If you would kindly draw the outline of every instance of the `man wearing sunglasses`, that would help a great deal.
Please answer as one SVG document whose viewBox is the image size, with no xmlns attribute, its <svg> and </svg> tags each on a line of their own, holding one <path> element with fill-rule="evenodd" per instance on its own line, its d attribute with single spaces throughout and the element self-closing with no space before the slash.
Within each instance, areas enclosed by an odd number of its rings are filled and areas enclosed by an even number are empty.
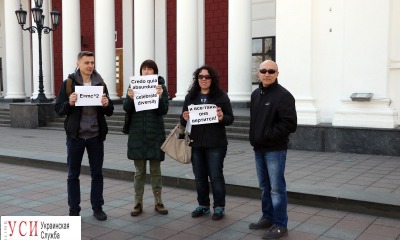
<svg viewBox="0 0 400 240">
<path fill-rule="evenodd" d="M 258 222 L 249 224 L 249 229 L 267 229 L 263 236 L 264 239 L 276 239 L 281 237 L 287 235 L 287 224 L 288 220 L 287 211 L 287 197 L 285 177 L 284 176 L 286 157 L 290 133 L 296 132 L 297 124 L 297 117 L 295 105 L 295 100 L 291 93 L 279 84 L 277 78 L 279 73 L 277 64 L 271 60 L 266 60 L 260 64 L 258 76 L 260 80 L 259 87 L 253 91 L 251 96 L 250 119 L 250 142 L 253 147 L 255 154 L 256 169 L 260 188 L 262 191 L 262 215 Z"/>
</svg>

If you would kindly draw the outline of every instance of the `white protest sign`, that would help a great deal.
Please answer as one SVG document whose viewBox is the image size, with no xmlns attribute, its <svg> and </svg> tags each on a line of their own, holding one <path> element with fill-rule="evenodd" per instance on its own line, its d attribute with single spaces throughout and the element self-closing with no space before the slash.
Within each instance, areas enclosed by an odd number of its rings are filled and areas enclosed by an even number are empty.
<svg viewBox="0 0 400 240">
<path fill-rule="evenodd" d="M 154 109 L 158 109 L 159 98 L 156 92 L 156 87 L 158 84 L 158 75 L 148 75 L 144 76 L 130 76 L 130 86 L 134 91 L 134 101 L 136 112 L 140 111 Z"/>
<path fill-rule="evenodd" d="M 77 100 L 75 104 L 75 106 L 100 106 L 102 105 L 101 101 L 103 92 L 103 86 L 75 86 L 75 91 L 77 94 Z"/>
<path fill-rule="evenodd" d="M 213 104 L 204 104 L 200 105 L 189 105 L 188 108 L 190 115 L 190 122 L 192 125 L 196 125 L 214 123 L 218 123 L 217 110 L 217 106 Z"/>
</svg>

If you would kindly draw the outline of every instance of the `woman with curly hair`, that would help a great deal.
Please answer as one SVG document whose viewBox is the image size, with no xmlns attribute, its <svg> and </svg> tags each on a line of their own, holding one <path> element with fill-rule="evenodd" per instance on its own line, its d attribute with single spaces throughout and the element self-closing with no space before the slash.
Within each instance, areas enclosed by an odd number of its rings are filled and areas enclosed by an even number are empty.
<svg viewBox="0 0 400 240">
<path fill-rule="evenodd" d="M 188 105 L 215 104 L 217 108 L 217 112 L 218 122 L 198 125 L 192 125 L 190 134 L 192 150 L 192 166 L 195 179 L 197 194 L 197 198 L 199 206 L 192 212 L 192 217 L 196 218 L 210 213 L 209 185 L 208 178 L 211 183 L 213 198 L 213 208 L 214 212 L 212 217 L 213 221 L 222 219 L 225 213 L 225 198 L 226 194 L 225 181 L 223 173 L 223 166 L 228 144 L 225 127 L 232 124 L 234 120 L 233 113 L 229 97 L 219 86 L 219 74 L 211 67 L 206 65 L 197 69 L 193 74 L 193 82 L 185 98 L 180 122 L 185 127 L 189 118 Z"/>
</svg>

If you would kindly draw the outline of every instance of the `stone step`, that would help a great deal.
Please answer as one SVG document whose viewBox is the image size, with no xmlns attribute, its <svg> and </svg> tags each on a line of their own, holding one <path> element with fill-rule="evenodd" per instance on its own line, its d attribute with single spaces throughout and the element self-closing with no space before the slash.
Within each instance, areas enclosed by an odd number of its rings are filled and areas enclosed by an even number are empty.
<svg viewBox="0 0 400 240">
<path fill-rule="evenodd" d="M 235 122 L 231 125 L 226 127 L 227 135 L 229 139 L 242 140 L 248 140 L 249 128 L 249 117 L 243 116 L 235 117 Z M 114 114 L 110 117 L 106 118 L 108 125 L 110 134 L 122 134 L 122 127 L 124 123 L 125 113 L 122 111 L 114 111 Z M 164 122 L 167 134 L 175 127 L 179 120 L 180 114 L 176 114 L 172 113 L 173 114 L 167 114 L 164 118 Z M 41 127 L 45 129 L 60 130 L 64 130 L 63 124 L 65 117 L 57 117 L 53 122 L 48 122 L 46 127 Z"/>
<path fill-rule="evenodd" d="M 0 109 L 0 127 L 9 127 L 11 126 L 10 115 L 10 110 L 8 109 Z"/>
<path fill-rule="evenodd" d="M 228 139 L 243 140 L 248 140 L 249 126 L 249 117 L 243 116 L 235 116 L 235 120 L 233 124 L 226 127 Z M 109 134 L 123 134 L 121 130 L 124 123 L 125 116 L 125 112 L 120 110 L 116 110 L 111 117 L 106 117 L 109 129 Z M 164 121 L 167 134 L 173 129 L 179 120 L 180 114 L 175 113 L 171 113 L 164 116 Z M 52 122 L 48 122 L 46 127 L 40 127 L 43 129 L 57 130 L 64 131 L 64 124 L 65 117 L 59 117 L 54 119 Z M 10 109 L 0 109 L 0 127 L 11 127 L 10 114 Z"/>
<path fill-rule="evenodd" d="M 0 124 L 9 124 L 10 126 L 11 122 L 10 119 L 8 119 L 0 118 Z"/>
<path fill-rule="evenodd" d="M 235 121 L 232 125 L 225 127 L 228 129 L 236 130 L 240 132 L 248 132 L 249 128 L 249 121 L 241 120 L 236 121 L 235 119 Z M 106 119 L 109 126 L 118 126 L 122 127 L 124 123 L 124 118 L 111 117 Z M 178 118 L 164 118 L 165 127 L 168 129 L 172 129 L 178 122 Z M 48 125 L 50 124 L 57 123 L 63 124 L 64 120 L 64 118 L 56 118 L 53 122 L 49 122 Z"/>
<path fill-rule="evenodd" d="M 237 140 L 248 141 L 248 134 L 232 133 L 227 131 L 227 136 L 229 140 Z M 41 129 L 54 130 L 56 130 L 61 132 L 65 131 L 64 130 L 62 126 L 54 126 L 53 124 L 49 125 L 51 126 L 41 127 Z M 109 134 L 123 135 L 121 128 L 117 128 L 110 126 L 109 127 Z M 166 129 L 166 133 L 168 134 L 171 129 Z M 0 124 L 1 127 L 3 125 L 1 124 Z"/>
<path fill-rule="evenodd" d="M 228 126 L 226 128 L 228 135 L 232 135 L 232 137 L 234 133 L 239 135 L 243 135 L 247 137 L 248 137 L 248 133 L 249 129 L 248 127 Z M 108 120 L 107 123 L 108 123 L 109 131 L 117 132 L 121 131 L 123 125 L 123 121 L 116 121 Z M 52 129 L 55 129 L 60 128 L 60 130 L 63 130 L 63 123 L 62 121 L 58 121 L 56 122 L 51 122 L 47 123 L 47 126 L 42 128 Z M 171 123 L 165 122 L 166 133 L 167 132 L 168 132 L 174 128 L 176 124 L 176 122 Z M 244 137 L 240 136 L 241 140 Z"/>
</svg>

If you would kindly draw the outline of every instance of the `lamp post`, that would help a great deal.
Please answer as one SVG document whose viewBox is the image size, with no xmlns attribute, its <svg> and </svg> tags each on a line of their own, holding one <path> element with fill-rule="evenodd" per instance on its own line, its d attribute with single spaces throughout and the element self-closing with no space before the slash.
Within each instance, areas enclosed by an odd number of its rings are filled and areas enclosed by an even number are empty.
<svg viewBox="0 0 400 240">
<path fill-rule="evenodd" d="M 24 28 L 26 21 L 27 12 L 22 9 L 22 4 L 20 5 L 20 9 L 15 11 L 17 18 L 18 22 L 21 26 L 24 31 L 29 31 L 30 33 L 34 33 L 37 31 L 38 35 L 39 55 L 39 91 L 38 95 L 36 99 L 32 99 L 32 102 L 42 103 L 49 102 L 44 93 L 43 79 L 42 60 L 42 42 L 41 44 L 42 31 L 44 34 L 48 34 L 52 31 L 56 30 L 60 20 L 61 15 L 56 9 L 50 12 L 53 29 L 42 25 L 44 25 L 44 17 L 42 8 L 43 0 L 35 0 L 35 7 L 31 9 L 33 18 L 37 26 L 31 26 L 27 28 Z"/>
</svg>

